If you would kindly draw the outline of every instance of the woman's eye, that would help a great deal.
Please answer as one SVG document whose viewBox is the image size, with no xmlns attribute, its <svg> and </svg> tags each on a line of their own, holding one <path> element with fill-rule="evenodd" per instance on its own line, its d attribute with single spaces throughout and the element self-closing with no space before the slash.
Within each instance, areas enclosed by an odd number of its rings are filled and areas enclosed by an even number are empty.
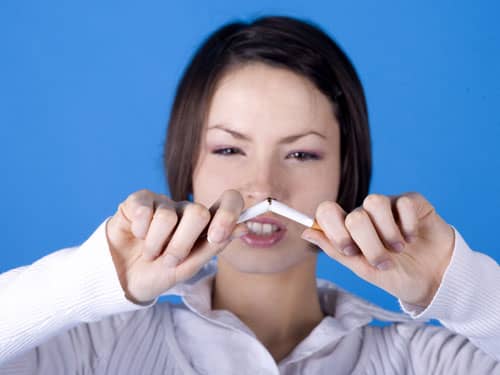
<svg viewBox="0 0 500 375">
<path fill-rule="evenodd" d="M 242 152 L 238 149 L 233 147 L 226 147 L 228 148 L 223 148 L 214 150 L 212 154 L 216 154 L 226 156 L 237 154 L 239 154 Z"/>
<path fill-rule="evenodd" d="M 313 160 L 319 160 L 320 158 L 318 154 L 307 152 L 301 151 L 297 151 L 289 154 L 287 158 L 289 157 L 297 159 L 300 161 Z"/>
</svg>

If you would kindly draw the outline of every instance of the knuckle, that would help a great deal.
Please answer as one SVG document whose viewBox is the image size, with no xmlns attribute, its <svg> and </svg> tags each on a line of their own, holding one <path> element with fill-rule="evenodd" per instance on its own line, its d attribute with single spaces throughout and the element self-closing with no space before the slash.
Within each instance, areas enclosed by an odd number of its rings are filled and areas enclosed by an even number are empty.
<svg viewBox="0 0 500 375">
<path fill-rule="evenodd" d="M 388 260 L 383 254 L 378 254 L 374 256 L 369 260 L 370 262 L 373 266 L 376 266 Z"/>
<path fill-rule="evenodd" d="M 384 240 L 384 242 L 386 249 L 390 250 L 390 249 L 398 251 L 402 250 L 402 247 L 401 247 L 404 242 L 403 238 L 399 235 L 396 235 L 394 236 Z"/>
<path fill-rule="evenodd" d="M 337 236 L 335 244 L 336 244 L 338 249 L 341 250 L 345 249 L 347 247 L 353 246 L 353 243 L 350 237 L 348 236 Z"/>
<path fill-rule="evenodd" d="M 141 189 L 129 195 L 129 199 L 133 201 L 139 200 L 145 196 L 149 195 L 151 193 L 149 190 L 145 189 Z"/>
<path fill-rule="evenodd" d="M 132 205 L 136 204 L 139 200 L 138 194 L 139 193 L 135 192 L 131 194 L 130 194 L 125 201 L 128 205 Z"/>
<path fill-rule="evenodd" d="M 156 219 L 166 223 L 167 225 L 172 226 L 172 227 L 176 225 L 178 221 L 178 217 L 175 211 L 172 210 L 168 208 L 159 208 L 155 213 L 155 217 Z"/>
<path fill-rule="evenodd" d="M 397 203 L 400 206 L 411 208 L 413 207 L 413 203 L 411 198 L 407 195 L 405 195 L 398 198 Z"/>
<path fill-rule="evenodd" d="M 363 204 L 363 208 L 367 210 L 376 210 L 386 206 L 390 203 L 388 197 L 380 194 L 370 194 L 364 199 Z"/>
<path fill-rule="evenodd" d="M 155 200 L 161 204 L 173 205 L 175 203 L 171 198 L 166 195 L 162 194 L 156 194 L 152 192 L 149 192 L 148 195 L 149 196 L 151 197 L 151 200 Z"/>
<path fill-rule="evenodd" d="M 211 215 L 208 209 L 202 205 L 198 203 L 192 203 L 187 206 L 185 210 L 186 214 L 200 219 L 205 222 L 206 222 L 210 221 Z"/>
<path fill-rule="evenodd" d="M 329 201 L 322 201 L 317 208 L 317 217 L 322 216 L 328 213 L 337 209 L 337 206 L 335 202 Z"/>
<path fill-rule="evenodd" d="M 388 242 L 393 243 L 399 242 L 402 240 L 402 236 L 398 228 L 397 227 L 395 228 L 391 228 L 389 232 L 386 237 L 388 241 Z"/>
<path fill-rule="evenodd" d="M 406 193 L 403 196 L 407 197 L 411 199 L 425 199 L 421 193 L 415 191 L 411 191 Z"/>
<path fill-rule="evenodd" d="M 149 191 L 145 189 L 141 190 L 140 190 L 133 193 L 128 196 L 125 202 L 132 207 L 138 207 L 145 202 L 147 202 L 147 197 L 152 195 L 153 194 Z"/>
<path fill-rule="evenodd" d="M 346 227 L 351 228 L 356 227 L 363 224 L 366 220 L 368 218 L 366 213 L 365 211 L 356 209 L 350 213 L 346 216 L 345 223 Z"/>
</svg>

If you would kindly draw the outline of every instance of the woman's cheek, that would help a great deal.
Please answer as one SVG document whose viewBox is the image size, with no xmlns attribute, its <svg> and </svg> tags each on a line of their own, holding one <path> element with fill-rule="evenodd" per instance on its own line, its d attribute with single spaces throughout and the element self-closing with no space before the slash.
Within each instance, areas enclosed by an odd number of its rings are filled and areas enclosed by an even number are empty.
<svg viewBox="0 0 500 375">
<path fill-rule="evenodd" d="M 235 163 L 228 160 L 224 157 L 212 154 L 210 150 L 203 150 L 193 176 L 193 188 L 196 201 L 208 206 L 210 206 L 219 199 L 221 195 L 225 190 L 237 188 L 236 183 L 240 177 L 241 171 L 234 166 Z"/>
</svg>

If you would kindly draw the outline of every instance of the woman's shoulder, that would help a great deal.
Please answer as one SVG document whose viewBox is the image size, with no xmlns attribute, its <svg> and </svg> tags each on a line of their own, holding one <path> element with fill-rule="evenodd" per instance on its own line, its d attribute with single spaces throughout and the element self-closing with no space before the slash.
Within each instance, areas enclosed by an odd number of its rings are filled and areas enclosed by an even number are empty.
<svg viewBox="0 0 500 375">
<path fill-rule="evenodd" d="M 70 336 L 74 340 L 76 339 L 80 346 L 84 347 L 90 344 L 99 352 L 107 351 L 108 347 L 116 345 L 118 341 L 134 342 L 138 340 L 147 339 L 147 336 L 153 331 L 157 332 L 162 327 L 170 309 L 170 303 L 164 302 L 147 308 L 115 314 L 95 322 L 81 324 L 71 329 L 66 337 Z"/>
<path fill-rule="evenodd" d="M 158 366 L 157 359 L 167 360 L 170 355 L 169 347 L 165 340 L 168 327 L 171 303 L 165 302 L 143 309 L 116 314 L 94 322 L 82 323 L 63 332 L 46 341 L 37 347 L 14 358 L 11 363 L 7 364 L 13 368 L 20 368 L 27 369 L 26 373 L 60 373 L 53 369 L 66 369 L 64 373 L 72 369 L 85 369 L 92 373 L 100 373 L 103 368 L 117 369 L 112 373 L 140 373 L 130 370 L 136 366 L 142 366 L 147 362 Z"/>
</svg>

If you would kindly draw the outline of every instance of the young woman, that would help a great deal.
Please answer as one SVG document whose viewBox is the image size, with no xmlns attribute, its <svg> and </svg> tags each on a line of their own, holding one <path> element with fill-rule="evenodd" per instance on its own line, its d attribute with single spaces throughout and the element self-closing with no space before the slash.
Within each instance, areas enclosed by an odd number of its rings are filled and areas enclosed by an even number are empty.
<svg viewBox="0 0 500 375">
<path fill-rule="evenodd" d="M 236 23 L 224 26 L 208 38 L 196 54 L 181 80 L 171 115 L 164 158 L 172 198 L 145 190 L 131 194 L 82 246 L 54 252 L 30 266 L 15 269 L 0 276 L 0 369 L 2 374 L 71 374 L 369 374 L 500 373 L 500 269 L 494 260 L 470 249 L 455 229 L 444 221 L 425 198 L 414 192 L 391 197 L 368 193 L 371 169 L 370 144 L 366 106 L 362 86 L 348 58 L 331 39 L 315 26 L 291 18 L 269 17 L 247 24 Z M 385 311 L 340 289 L 330 282 L 316 280 L 315 269 L 319 248 L 364 279 L 397 297 L 407 315 Z M 271 197 L 316 218 L 322 231 L 310 229 L 269 212 L 243 224 L 235 224 L 242 210 Z M 181 294 L 183 304 L 155 303 L 160 294 Z M 438 318 L 445 327 L 428 326 L 413 318 Z M 383 327 L 368 325 L 373 318 L 395 322 Z"/>
</svg>

